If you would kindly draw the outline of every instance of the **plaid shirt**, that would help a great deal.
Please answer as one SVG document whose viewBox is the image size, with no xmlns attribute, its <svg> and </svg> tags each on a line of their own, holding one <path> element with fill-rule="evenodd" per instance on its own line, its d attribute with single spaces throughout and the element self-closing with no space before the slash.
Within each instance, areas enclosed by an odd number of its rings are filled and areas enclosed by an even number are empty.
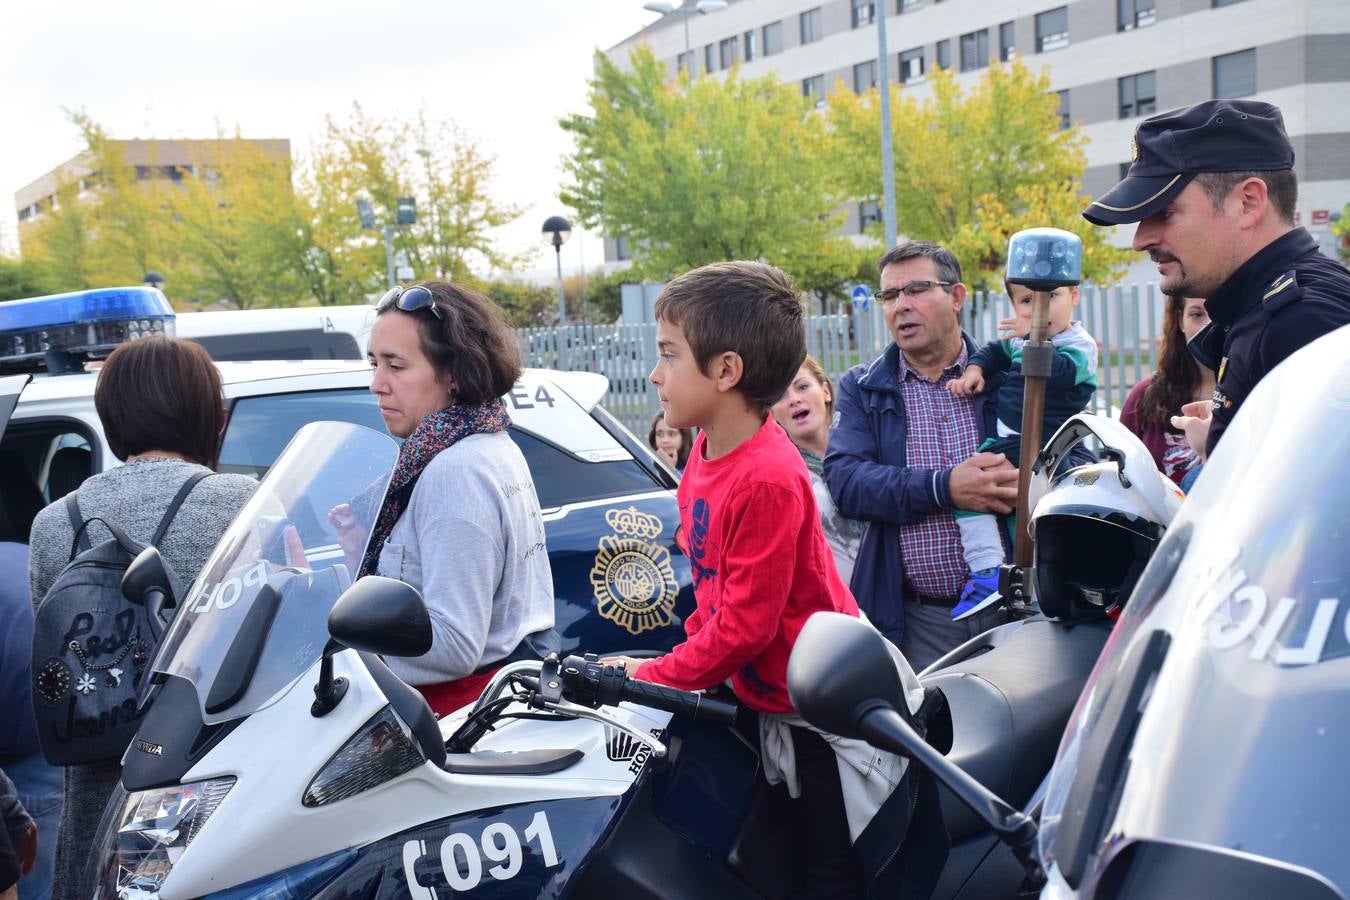
<svg viewBox="0 0 1350 900">
<path fill-rule="evenodd" d="M 950 469 L 971 456 L 979 445 L 979 432 L 972 396 L 954 396 L 947 387 L 948 382 L 960 376 L 969 359 L 964 341 L 959 356 L 933 381 L 908 367 L 901 353 L 899 365 L 899 378 L 905 407 L 907 464 L 911 467 L 925 469 Z M 944 510 L 928 516 L 917 523 L 900 527 L 900 548 L 907 580 L 918 594 L 939 598 L 957 598 L 967 575 L 958 526 L 951 510 Z"/>
</svg>

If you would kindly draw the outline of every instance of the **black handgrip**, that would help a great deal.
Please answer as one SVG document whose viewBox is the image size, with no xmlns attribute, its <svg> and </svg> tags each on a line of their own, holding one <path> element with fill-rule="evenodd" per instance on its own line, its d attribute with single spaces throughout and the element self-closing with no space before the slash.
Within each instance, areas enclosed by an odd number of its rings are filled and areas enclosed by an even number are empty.
<svg viewBox="0 0 1350 900">
<path fill-rule="evenodd" d="M 704 695 L 653 683 L 629 678 L 621 691 L 622 699 L 646 706 L 693 718 L 725 724 L 733 724 L 738 709 L 735 704 L 711 698 Z"/>
</svg>

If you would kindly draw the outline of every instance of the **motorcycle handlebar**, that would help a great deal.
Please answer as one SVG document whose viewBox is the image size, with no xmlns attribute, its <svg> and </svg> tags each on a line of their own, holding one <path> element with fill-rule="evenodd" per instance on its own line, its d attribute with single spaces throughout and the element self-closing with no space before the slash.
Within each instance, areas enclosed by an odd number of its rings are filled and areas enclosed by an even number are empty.
<svg viewBox="0 0 1350 900">
<path fill-rule="evenodd" d="M 621 691 L 622 699 L 639 704 L 692 718 L 724 724 L 731 724 L 735 721 L 737 709 L 736 705 L 700 694 L 640 680 L 628 678 Z"/>
</svg>

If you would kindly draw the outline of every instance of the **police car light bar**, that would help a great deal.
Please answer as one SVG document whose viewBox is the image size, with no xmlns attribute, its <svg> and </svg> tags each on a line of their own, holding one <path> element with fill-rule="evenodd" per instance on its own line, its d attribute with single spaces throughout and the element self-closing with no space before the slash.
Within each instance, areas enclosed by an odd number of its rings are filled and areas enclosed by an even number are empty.
<svg viewBox="0 0 1350 900">
<path fill-rule="evenodd" d="M 42 368 L 69 370 L 71 364 L 106 356 L 118 345 L 132 339 L 153 334 L 173 334 L 174 312 L 166 298 L 158 289 L 146 286 L 98 289 L 17 300 L 0 303 L 0 369 L 29 371 Z"/>
</svg>

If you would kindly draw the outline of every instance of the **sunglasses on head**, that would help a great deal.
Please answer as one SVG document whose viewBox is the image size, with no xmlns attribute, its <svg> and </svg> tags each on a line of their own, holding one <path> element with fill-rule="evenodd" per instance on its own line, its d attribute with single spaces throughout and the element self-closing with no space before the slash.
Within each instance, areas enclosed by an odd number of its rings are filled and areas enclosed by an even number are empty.
<svg viewBox="0 0 1350 900">
<path fill-rule="evenodd" d="M 377 313 L 383 312 L 391 306 L 395 306 L 398 310 L 411 313 L 421 309 L 428 309 L 439 319 L 443 317 L 442 313 L 435 303 L 432 292 L 426 287 L 418 285 L 406 289 L 402 286 L 395 286 L 385 293 L 376 304 Z"/>
</svg>

